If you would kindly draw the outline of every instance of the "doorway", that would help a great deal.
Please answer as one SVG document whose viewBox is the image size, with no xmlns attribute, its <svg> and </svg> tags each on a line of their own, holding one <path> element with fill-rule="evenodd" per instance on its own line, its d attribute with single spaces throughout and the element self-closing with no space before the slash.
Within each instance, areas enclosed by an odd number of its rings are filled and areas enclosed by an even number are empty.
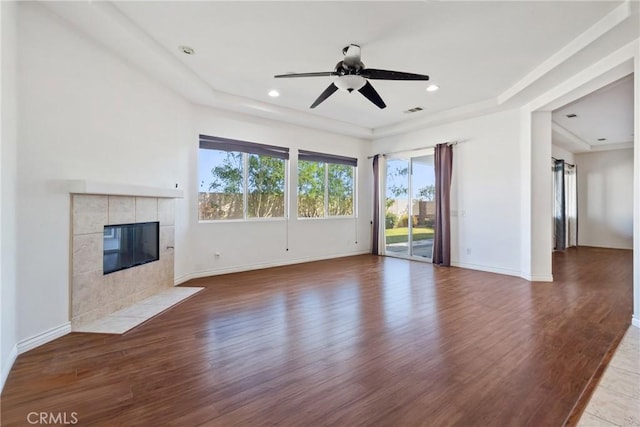
<svg viewBox="0 0 640 427">
<path fill-rule="evenodd" d="M 557 251 L 562 251 L 570 247 L 574 247 L 578 245 L 577 237 L 578 233 L 577 227 L 578 223 L 577 188 L 577 169 L 575 164 L 568 163 L 563 159 L 552 158 L 553 182 L 553 248 Z"/>
<path fill-rule="evenodd" d="M 391 256 L 414 259 L 431 262 L 432 258 L 435 215 L 435 181 L 434 158 L 433 149 L 426 152 L 389 156 L 386 162 L 386 182 L 384 199 L 386 203 L 385 216 L 385 254 Z"/>
</svg>

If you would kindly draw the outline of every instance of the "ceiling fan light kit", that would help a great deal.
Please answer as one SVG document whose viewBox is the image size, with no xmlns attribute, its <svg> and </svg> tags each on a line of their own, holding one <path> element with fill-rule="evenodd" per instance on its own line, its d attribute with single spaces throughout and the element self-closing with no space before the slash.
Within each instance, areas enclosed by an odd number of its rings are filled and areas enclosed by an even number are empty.
<svg viewBox="0 0 640 427">
<path fill-rule="evenodd" d="M 360 90 L 366 83 L 366 79 L 359 75 L 345 75 L 337 78 L 334 83 L 339 89 L 344 90 L 350 93 L 354 90 Z"/>
<path fill-rule="evenodd" d="M 283 74 L 274 76 L 276 78 L 311 77 L 337 76 L 337 79 L 327 87 L 319 97 L 313 103 L 310 108 L 316 107 L 339 89 L 345 90 L 350 93 L 355 90 L 359 92 L 370 101 L 381 109 L 387 106 L 368 80 L 397 80 L 426 81 L 430 78 L 426 75 L 418 74 L 387 70 L 366 68 L 361 60 L 361 50 L 359 45 L 351 44 L 343 49 L 344 59 L 336 65 L 334 71 L 326 72 L 298 73 Z"/>
</svg>

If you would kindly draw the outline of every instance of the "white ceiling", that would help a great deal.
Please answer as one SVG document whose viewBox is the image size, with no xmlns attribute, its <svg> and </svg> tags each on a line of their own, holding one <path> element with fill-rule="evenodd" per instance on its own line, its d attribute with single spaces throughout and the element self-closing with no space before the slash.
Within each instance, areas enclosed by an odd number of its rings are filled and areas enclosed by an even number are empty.
<svg viewBox="0 0 640 427">
<path fill-rule="evenodd" d="M 609 38 L 598 43 L 625 43 L 638 37 L 637 16 L 631 23 L 630 14 L 637 14 L 637 6 L 622 5 L 620 1 L 588 1 L 409 1 L 378 1 L 328 2 L 320 1 L 248 2 L 244 1 L 74 2 L 44 2 L 46 6 L 101 43 L 195 102 L 365 137 L 380 134 L 385 129 L 398 129 L 433 118 L 495 107 L 538 90 L 536 85 L 556 72 L 559 77 L 578 71 L 571 68 L 573 57 L 577 67 L 595 59 L 586 47 L 605 33 Z M 332 81 L 331 77 L 273 79 L 273 75 L 291 72 L 331 71 L 342 56 L 342 48 L 351 42 L 362 46 L 362 59 L 367 67 L 428 74 L 431 82 L 371 81 L 388 106 L 381 111 L 358 93 L 338 92 L 314 110 L 308 107 Z M 184 45 L 192 47 L 196 55 L 186 56 L 177 48 Z M 424 91 L 428 83 L 438 83 L 440 90 L 432 93 Z M 402 112 L 418 105 L 425 110 L 412 114 Z M 273 88 L 281 93 L 280 98 L 270 98 L 267 94 Z"/>
<path fill-rule="evenodd" d="M 552 112 L 553 128 L 553 143 L 574 153 L 616 148 L 629 148 L 633 146 L 634 80 L 631 74 Z M 574 118 L 566 117 L 571 114 L 576 114 Z M 605 141 L 598 141 L 604 137 Z"/>
</svg>

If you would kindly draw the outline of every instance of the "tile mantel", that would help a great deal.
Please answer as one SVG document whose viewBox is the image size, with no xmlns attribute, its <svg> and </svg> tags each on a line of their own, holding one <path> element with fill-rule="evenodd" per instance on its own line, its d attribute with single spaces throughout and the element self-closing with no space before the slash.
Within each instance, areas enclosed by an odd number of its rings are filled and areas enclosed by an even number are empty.
<svg viewBox="0 0 640 427">
<path fill-rule="evenodd" d="M 69 193 L 74 194 L 109 195 L 146 197 L 167 198 L 184 198 L 183 190 L 180 189 L 151 187 L 117 183 L 109 183 L 85 180 L 67 180 Z"/>
</svg>

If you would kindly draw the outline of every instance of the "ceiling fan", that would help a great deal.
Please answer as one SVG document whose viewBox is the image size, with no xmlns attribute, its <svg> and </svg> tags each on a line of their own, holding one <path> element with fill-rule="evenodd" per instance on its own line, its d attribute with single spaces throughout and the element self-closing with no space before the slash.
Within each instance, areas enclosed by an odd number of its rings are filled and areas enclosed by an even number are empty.
<svg viewBox="0 0 640 427">
<path fill-rule="evenodd" d="M 273 76 L 277 78 L 308 77 L 337 76 L 338 78 L 326 88 L 309 108 L 314 108 L 324 101 L 340 88 L 350 93 L 356 90 L 381 109 L 387 106 L 368 80 L 420 80 L 424 81 L 429 80 L 429 76 L 425 75 L 378 69 L 366 68 L 361 60 L 361 47 L 355 44 L 351 44 L 343 48 L 344 59 L 336 64 L 334 71 L 325 72 L 295 73 L 284 74 Z"/>
</svg>

